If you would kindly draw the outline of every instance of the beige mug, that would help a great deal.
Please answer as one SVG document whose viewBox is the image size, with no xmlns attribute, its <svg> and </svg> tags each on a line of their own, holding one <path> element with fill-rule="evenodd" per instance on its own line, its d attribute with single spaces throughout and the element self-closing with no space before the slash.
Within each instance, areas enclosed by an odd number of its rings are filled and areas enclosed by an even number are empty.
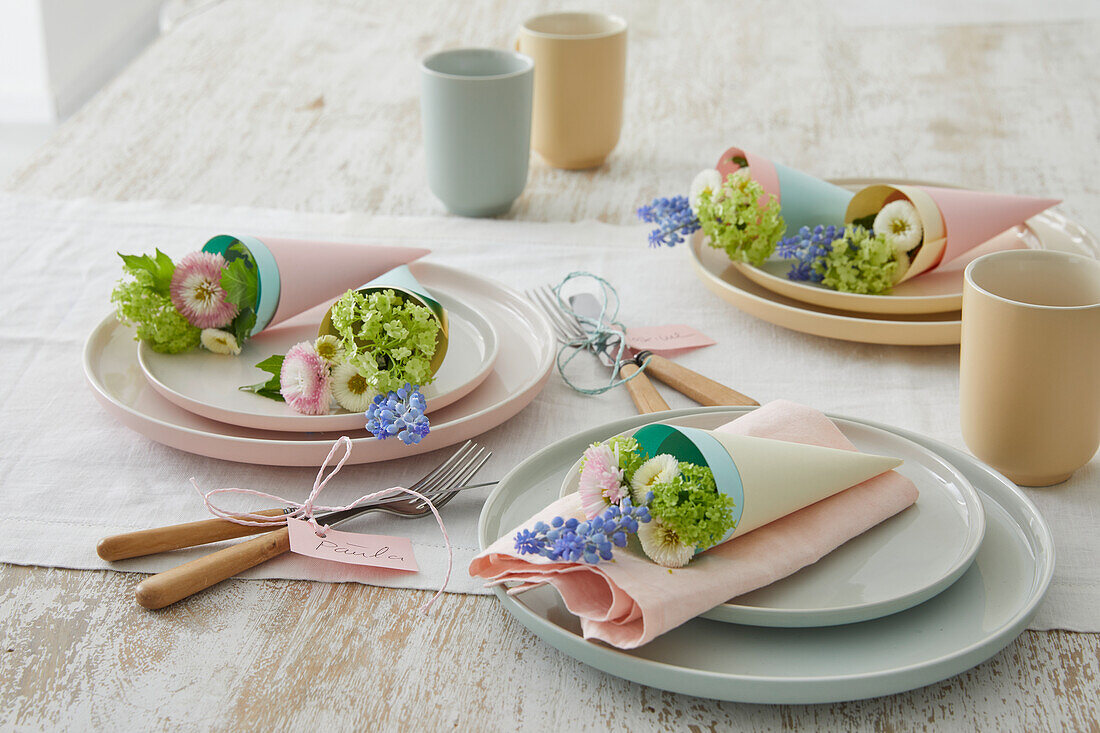
<svg viewBox="0 0 1100 733">
<path fill-rule="evenodd" d="M 983 255 L 968 265 L 964 276 L 960 376 L 961 427 L 967 446 L 977 456 L 1019 484 L 1027 486 L 1049 486 L 1064 481 L 1094 456 L 1100 443 L 1100 262 L 1077 254 L 1043 250 L 1010 250 Z"/>
<path fill-rule="evenodd" d="M 622 122 L 626 64 L 626 23 L 621 17 L 599 13 L 565 12 L 537 16 L 526 21 L 519 32 L 516 49 L 535 60 L 535 70 L 532 133 L 532 146 L 551 166 L 568 169 L 585 169 L 601 165 L 618 143 Z"/>
</svg>

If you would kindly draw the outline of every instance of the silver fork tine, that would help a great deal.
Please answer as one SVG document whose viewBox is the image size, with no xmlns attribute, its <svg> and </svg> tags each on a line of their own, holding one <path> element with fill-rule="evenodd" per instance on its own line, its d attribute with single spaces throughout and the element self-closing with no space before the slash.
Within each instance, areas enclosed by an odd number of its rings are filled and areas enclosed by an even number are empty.
<svg viewBox="0 0 1100 733">
<path fill-rule="evenodd" d="M 584 326 L 580 320 L 575 314 L 562 309 L 553 293 L 552 289 L 547 286 L 546 287 L 552 297 L 555 307 L 562 317 L 569 323 L 570 329 L 580 337 L 586 336 Z"/>
<path fill-rule="evenodd" d="M 559 318 L 556 312 L 560 310 L 555 306 L 551 307 L 544 301 L 541 293 L 537 290 L 527 290 L 528 299 L 548 318 L 557 338 L 561 342 L 566 343 L 571 340 L 569 333 L 564 324 Z"/>
<path fill-rule="evenodd" d="M 476 450 L 467 455 L 462 463 L 456 470 L 438 482 L 428 490 L 421 493 L 433 500 L 437 497 L 464 485 L 473 474 L 470 471 L 471 466 L 475 465 L 479 460 L 483 462 L 482 456 L 487 456 L 489 452 L 483 447 L 475 446 Z"/>
<path fill-rule="evenodd" d="M 432 501 L 437 510 L 443 506 L 457 495 L 459 491 L 456 487 L 460 487 L 464 485 L 481 469 L 491 456 L 491 452 L 486 449 L 482 448 L 474 459 L 466 468 L 466 469 L 448 488 L 442 495 L 437 494 L 433 497 L 429 497 Z M 422 502 L 417 504 L 417 508 L 423 508 L 427 505 Z"/>
<path fill-rule="evenodd" d="M 447 476 L 459 470 L 465 463 L 470 452 L 478 447 L 473 441 L 468 441 L 446 460 L 408 488 L 420 491 L 425 487 L 433 487 Z M 408 501 L 408 495 L 396 494 L 391 496 L 380 499 L 372 504 L 377 505 L 383 505 L 400 501 Z"/>
<path fill-rule="evenodd" d="M 541 293 L 544 304 L 563 327 L 569 335 L 570 339 L 584 336 L 583 330 L 578 323 L 572 322 L 563 310 L 558 302 L 557 297 L 549 286 L 543 286 Z"/>
<path fill-rule="evenodd" d="M 573 316 L 563 310 L 556 295 L 550 286 L 545 285 L 539 290 L 543 301 L 544 307 L 549 309 L 552 314 L 565 329 L 570 336 L 570 340 L 577 338 L 584 338 L 586 334 L 581 323 Z"/>
</svg>

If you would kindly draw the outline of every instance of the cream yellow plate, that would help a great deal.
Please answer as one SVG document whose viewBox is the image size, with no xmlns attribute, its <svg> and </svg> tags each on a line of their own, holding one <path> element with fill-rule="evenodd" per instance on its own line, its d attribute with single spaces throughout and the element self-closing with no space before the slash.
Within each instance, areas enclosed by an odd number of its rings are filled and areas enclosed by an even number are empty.
<svg viewBox="0 0 1100 733">
<path fill-rule="evenodd" d="M 882 295 L 866 295 L 838 292 L 815 283 L 788 280 L 791 262 L 774 256 L 759 267 L 736 262 L 733 266 L 746 278 L 766 289 L 791 299 L 835 310 L 883 315 L 941 314 L 961 310 L 963 271 L 970 261 L 989 252 L 1010 249 L 1049 249 L 1073 251 L 1096 258 L 1100 256 L 1100 245 L 1090 233 L 1056 212 L 1048 211 L 1029 220 L 1026 226 L 1015 227 L 935 270 L 895 286 L 890 293 Z M 845 179 L 833 182 L 853 190 L 875 183 L 881 183 L 884 179 Z M 899 181 L 903 183 L 919 183 L 910 181 Z"/>
<path fill-rule="evenodd" d="M 825 337 L 858 342 L 899 345 L 943 345 L 960 343 L 961 311 L 935 312 L 871 313 L 844 309 L 806 302 L 765 287 L 757 278 L 750 279 L 744 271 L 754 269 L 731 263 L 725 253 L 705 245 L 703 235 L 696 231 L 688 247 L 696 274 L 710 290 L 739 309 L 761 319 L 792 330 Z M 1058 213 L 1048 211 L 1028 221 L 1027 231 L 1046 249 L 1074 252 L 1100 260 L 1100 244 L 1091 233 Z M 818 293 L 881 300 L 894 296 L 859 296 L 837 293 L 821 288 L 811 288 Z M 837 182 L 847 186 L 875 183 L 875 180 L 858 181 L 846 180 Z M 798 285 L 784 279 L 784 283 Z"/>
</svg>

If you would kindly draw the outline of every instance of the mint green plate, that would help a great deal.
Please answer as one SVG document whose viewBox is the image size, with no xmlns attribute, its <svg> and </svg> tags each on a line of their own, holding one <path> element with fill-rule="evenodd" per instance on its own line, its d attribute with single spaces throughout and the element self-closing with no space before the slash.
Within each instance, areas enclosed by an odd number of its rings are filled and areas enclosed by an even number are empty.
<svg viewBox="0 0 1100 733">
<path fill-rule="evenodd" d="M 1048 589 L 1054 566 L 1054 545 L 1048 526 L 1030 501 L 1007 479 L 976 460 L 940 442 L 901 429 L 833 415 L 838 418 L 890 431 L 928 448 L 959 470 L 979 492 L 986 515 L 984 539 L 973 563 L 959 579 L 930 600 L 902 612 L 861 623 L 815 628 L 763 628 L 695 619 L 637 650 L 623 651 L 582 639 L 578 620 L 566 610 L 553 588 L 543 587 L 509 598 L 500 587 L 494 591 L 509 612 L 540 638 L 570 656 L 616 676 L 671 691 L 718 699 L 767 703 L 812 703 L 857 699 L 901 692 L 948 678 L 984 661 L 1008 645 L 1026 626 Z M 479 538 L 482 548 L 556 498 L 565 475 L 586 445 L 655 420 L 710 413 L 729 421 L 748 409 L 719 407 L 688 409 L 628 418 L 585 431 L 547 447 L 512 470 L 487 500 L 479 521 Z"/>
</svg>

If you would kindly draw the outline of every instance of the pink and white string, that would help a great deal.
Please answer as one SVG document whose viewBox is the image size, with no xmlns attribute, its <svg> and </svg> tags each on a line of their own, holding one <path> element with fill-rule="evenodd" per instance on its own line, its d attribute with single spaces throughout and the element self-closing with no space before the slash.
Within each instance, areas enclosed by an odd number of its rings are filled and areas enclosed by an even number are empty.
<svg viewBox="0 0 1100 733">
<path fill-rule="evenodd" d="M 385 497 L 401 493 L 408 494 L 424 502 L 436 519 L 448 553 L 448 562 L 442 586 L 419 610 L 426 613 L 446 588 L 452 571 L 453 552 L 444 523 L 436 507 L 426 496 L 412 489 L 401 487 L 393 487 L 364 495 L 349 504 L 341 506 L 327 506 L 316 503 L 317 497 L 327 484 L 341 469 L 351 455 L 352 445 L 350 438 L 342 435 L 335 443 L 319 469 L 311 491 L 305 501 L 301 503 L 261 491 L 233 487 L 214 489 L 204 493 L 193 476 L 190 481 L 203 500 L 204 505 L 208 511 L 221 519 L 241 525 L 262 527 L 286 525 L 288 519 L 301 519 L 309 522 L 319 537 L 324 537 L 329 527 L 318 522 L 314 515 L 315 511 L 335 512 L 351 509 Z M 211 501 L 211 497 L 221 493 L 236 493 L 262 497 L 296 508 L 281 515 L 271 516 L 246 512 L 230 512 L 217 506 Z M 326 476 L 324 472 L 342 444 L 345 453 Z"/>
</svg>

